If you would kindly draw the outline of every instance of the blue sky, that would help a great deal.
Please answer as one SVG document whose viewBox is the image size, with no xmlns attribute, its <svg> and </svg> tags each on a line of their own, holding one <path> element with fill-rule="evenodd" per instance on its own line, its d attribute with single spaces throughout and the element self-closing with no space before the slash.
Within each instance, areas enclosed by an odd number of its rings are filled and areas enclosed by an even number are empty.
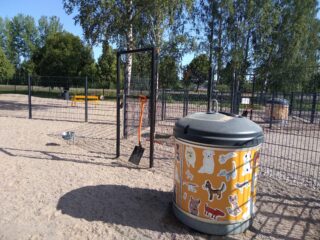
<svg viewBox="0 0 320 240">
<path fill-rule="evenodd" d="M 42 16 L 52 16 L 54 15 L 59 17 L 60 21 L 63 25 L 64 29 L 65 30 L 79 36 L 83 39 L 83 33 L 82 28 L 78 25 L 74 24 L 73 15 L 69 15 L 64 12 L 62 0 L 0 0 L 0 16 L 3 18 L 8 17 L 6 18 L 11 18 L 20 13 L 34 17 L 36 22 Z M 94 46 L 93 49 L 95 59 L 97 59 L 101 54 L 102 49 L 101 46 Z M 183 58 L 183 65 L 189 63 L 193 57 L 193 54 L 189 54 Z"/>
<path fill-rule="evenodd" d="M 74 25 L 73 15 L 67 15 L 64 10 L 62 0 L 0 0 L 0 16 L 3 18 L 7 17 L 11 18 L 20 13 L 33 16 L 36 21 L 42 16 L 52 16 L 54 15 L 59 17 L 62 24 L 65 30 L 81 37 L 81 39 L 83 35 L 82 28 L 78 25 Z M 101 46 L 94 46 L 93 49 L 95 60 L 100 56 L 102 51 Z M 193 54 L 189 54 L 184 57 L 182 64 L 184 65 L 189 63 L 193 59 Z M 318 12 L 318 18 L 320 18 L 320 14 Z"/>
<path fill-rule="evenodd" d="M 20 13 L 34 17 L 36 22 L 42 16 L 58 16 L 60 19 L 60 21 L 63 25 L 64 30 L 65 30 L 81 37 L 82 39 L 83 33 L 82 28 L 78 25 L 74 24 L 73 16 L 66 14 L 63 8 L 63 4 L 61 0 L 4 0 L 0 0 L 0 16 L 3 18 L 7 17 L 11 18 Z M 98 47 L 94 47 L 94 56 L 96 60 L 101 54 L 101 47 L 97 46 Z"/>
</svg>

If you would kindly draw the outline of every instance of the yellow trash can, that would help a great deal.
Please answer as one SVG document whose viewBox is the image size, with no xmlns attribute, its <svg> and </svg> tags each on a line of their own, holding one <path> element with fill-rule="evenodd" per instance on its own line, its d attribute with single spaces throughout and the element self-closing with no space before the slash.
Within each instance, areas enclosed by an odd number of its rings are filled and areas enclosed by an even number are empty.
<svg viewBox="0 0 320 240">
<path fill-rule="evenodd" d="M 258 171 L 259 150 L 263 139 L 263 132 L 260 126 L 246 118 L 225 113 L 194 113 L 177 121 L 174 128 L 175 144 L 175 152 L 173 210 L 178 219 L 188 226 L 204 233 L 218 235 L 236 234 L 244 231 L 250 226 L 254 210 L 256 191 L 256 182 Z"/>
</svg>

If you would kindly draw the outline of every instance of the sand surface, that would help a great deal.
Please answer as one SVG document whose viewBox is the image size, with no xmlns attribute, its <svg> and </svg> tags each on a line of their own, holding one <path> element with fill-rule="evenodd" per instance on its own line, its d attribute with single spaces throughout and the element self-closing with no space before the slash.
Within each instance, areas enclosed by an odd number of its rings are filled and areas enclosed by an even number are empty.
<svg viewBox="0 0 320 240">
<path fill-rule="evenodd" d="M 171 201 L 173 182 L 173 148 L 160 142 L 156 143 L 155 167 L 148 170 L 148 158 L 144 157 L 139 168 L 126 162 L 135 144 L 133 138 L 121 142 L 121 157 L 115 160 L 115 125 L 111 123 L 104 124 L 28 119 L 20 117 L 0 117 L 0 188 L 0 240 L 23 239 L 291 239 L 320 239 L 320 190 L 299 187 L 261 175 L 258 182 L 257 211 L 252 227 L 243 234 L 226 237 L 215 237 L 197 232 L 181 224 L 174 216 L 171 210 Z M 76 132 L 76 138 L 74 143 L 63 140 L 60 135 L 65 130 L 72 130 Z"/>
</svg>

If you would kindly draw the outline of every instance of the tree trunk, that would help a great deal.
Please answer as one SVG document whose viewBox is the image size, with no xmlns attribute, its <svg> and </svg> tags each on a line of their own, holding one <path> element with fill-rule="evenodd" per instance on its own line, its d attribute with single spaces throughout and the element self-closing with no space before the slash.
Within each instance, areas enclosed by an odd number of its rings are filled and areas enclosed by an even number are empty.
<svg viewBox="0 0 320 240">
<path fill-rule="evenodd" d="M 129 7 L 128 15 L 129 17 L 129 29 L 126 36 L 127 44 L 127 50 L 132 50 L 133 48 L 133 27 L 132 23 L 133 15 L 133 8 L 132 10 L 133 5 L 132 0 L 130 0 Z M 130 90 L 132 74 L 132 54 L 127 54 L 126 58 L 125 75 L 125 79 L 127 84 L 126 89 L 128 95 L 130 91 Z"/>
</svg>

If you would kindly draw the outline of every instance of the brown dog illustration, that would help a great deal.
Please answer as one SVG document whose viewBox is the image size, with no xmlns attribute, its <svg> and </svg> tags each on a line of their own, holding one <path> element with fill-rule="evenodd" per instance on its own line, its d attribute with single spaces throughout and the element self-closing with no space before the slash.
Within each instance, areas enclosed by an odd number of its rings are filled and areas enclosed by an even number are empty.
<svg viewBox="0 0 320 240">
<path fill-rule="evenodd" d="M 221 184 L 220 188 L 215 189 L 214 187 L 213 189 L 211 182 L 208 180 L 207 179 L 204 185 L 203 184 L 203 189 L 206 190 L 207 190 L 208 194 L 209 201 L 215 200 L 214 199 L 214 195 L 217 195 L 217 198 L 221 200 L 222 194 L 226 189 L 226 185 L 223 181 Z"/>
</svg>

